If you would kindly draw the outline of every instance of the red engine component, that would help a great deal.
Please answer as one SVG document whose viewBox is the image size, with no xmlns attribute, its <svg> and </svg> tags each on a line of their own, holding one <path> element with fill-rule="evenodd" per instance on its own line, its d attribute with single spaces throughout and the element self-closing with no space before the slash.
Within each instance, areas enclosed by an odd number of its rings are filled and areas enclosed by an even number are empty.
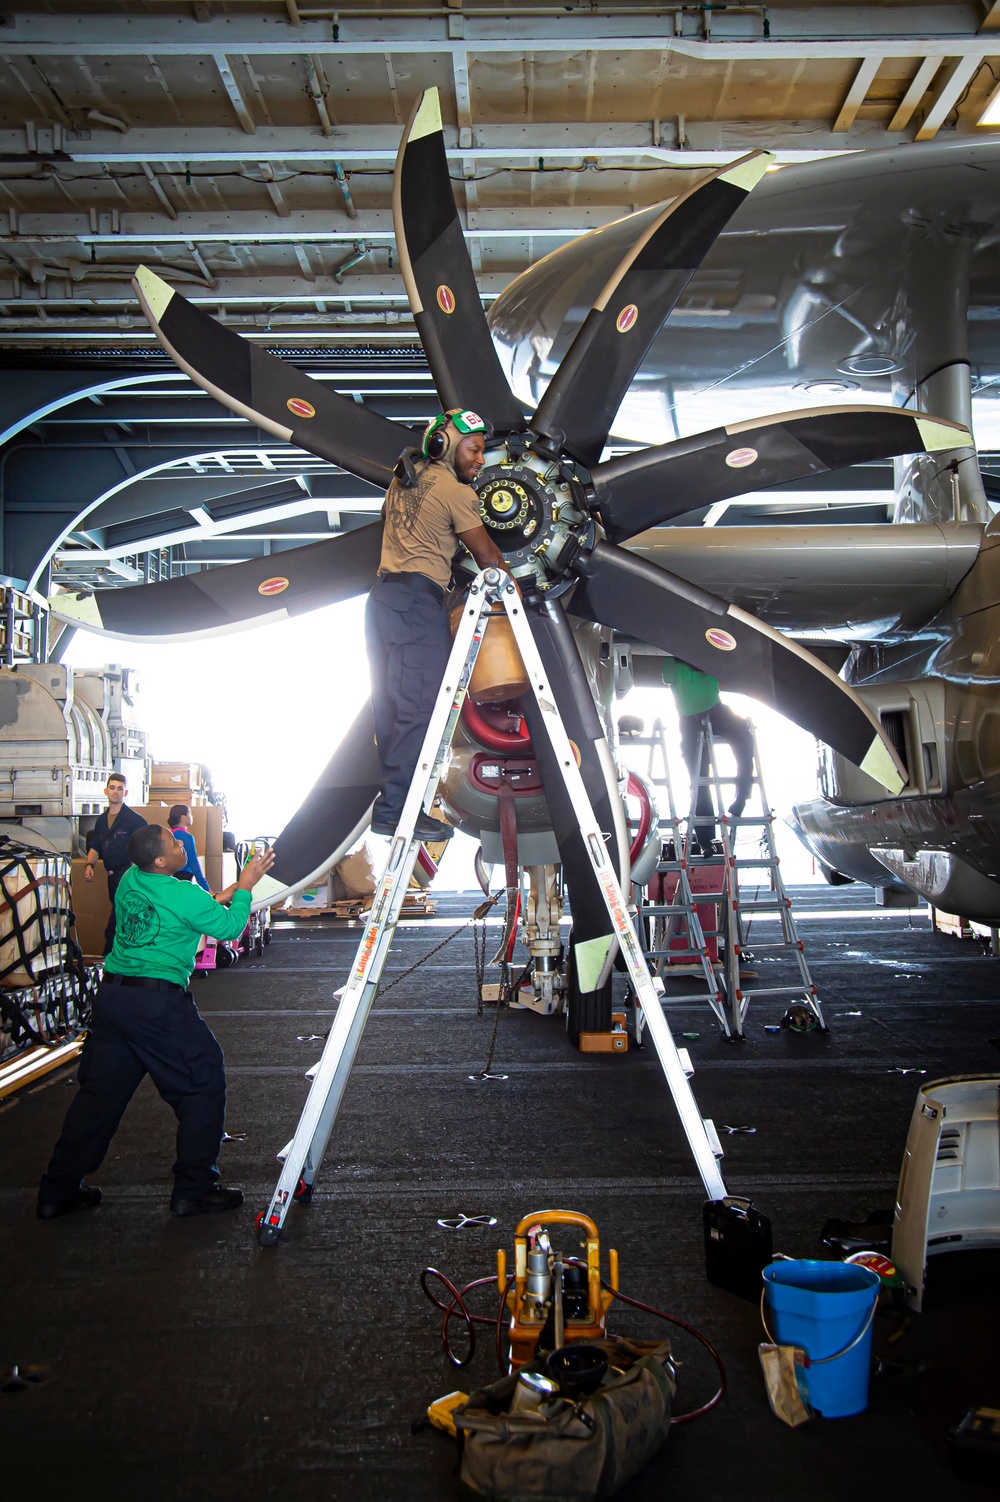
<svg viewBox="0 0 1000 1502">
<path fill-rule="evenodd" d="M 524 718 L 520 715 L 516 700 L 497 704 L 475 704 L 467 697 L 462 710 L 462 719 L 469 733 L 491 751 L 513 753 L 529 753 L 531 748 L 530 736 Z"/>
<path fill-rule="evenodd" d="M 474 787 L 481 791 L 495 794 L 503 785 L 507 786 L 516 797 L 539 793 L 543 787 L 541 776 L 535 761 L 531 757 L 492 756 L 488 753 L 479 753 L 473 757 L 469 765 L 469 780 Z"/>
<path fill-rule="evenodd" d="M 638 826 L 630 845 L 630 862 L 635 863 L 644 846 L 652 823 L 652 808 L 648 791 L 644 782 L 631 771 L 628 776 L 627 789 L 628 794 L 636 798 L 639 804 L 639 815 Z"/>
<path fill-rule="evenodd" d="M 725 867 L 722 861 L 688 865 L 688 876 L 699 922 L 705 937 L 708 957 L 714 964 L 719 959 L 719 902 L 725 899 Z M 672 901 L 677 888 L 678 878 L 676 872 L 653 873 L 647 889 L 647 901 L 654 904 L 666 904 Z M 677 960 L 673 962 L 668 956 L 665 963 L 688 963 L 692 946 L 685 919 L 681 917 L 677 925 L 669 947 L 671 951 L 678 951 Z"/>
</svg>

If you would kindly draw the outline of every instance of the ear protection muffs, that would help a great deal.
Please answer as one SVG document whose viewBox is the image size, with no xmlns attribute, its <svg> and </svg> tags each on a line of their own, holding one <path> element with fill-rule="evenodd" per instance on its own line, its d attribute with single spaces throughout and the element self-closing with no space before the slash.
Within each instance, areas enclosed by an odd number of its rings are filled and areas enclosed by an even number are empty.
<svg viewBox="0 0 1000 1502">
<path fill-rule="evenodd" d="M 425 457 L 432 460 L 439 459 L 446 452 L 448 444 L 446 429 L 449 421 L 448 413 L 442 413 L 433 419 L 425 431 L 422 444 L 422 452 Z"/>
</svg>

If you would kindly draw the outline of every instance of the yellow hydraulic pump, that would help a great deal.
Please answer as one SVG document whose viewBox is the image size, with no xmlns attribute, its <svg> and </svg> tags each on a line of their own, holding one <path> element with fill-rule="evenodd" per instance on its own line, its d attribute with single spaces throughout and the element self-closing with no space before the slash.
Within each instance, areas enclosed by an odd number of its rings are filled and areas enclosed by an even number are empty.
<svg viewBox="0 0 1000 1502">
<path fill-rule="evenodd" d="M 604 1336 L 606 1316 L 614 1295 L 601 1287 L 600 1239 L 596 1223 L 587 1215 L 574 1211 L 554 1209 L 530 1213 L 519 1222 L 514 1236 L 514 1278 L 506 1299 L 509 1312 L 510 1370 L 516 1371 L 532 1359 L 543 1331 L 547 1333 L 546 1346 L 554 1350 L 571 1341 L 590 1341 Z M 575 1227 L 583 1233 L 579 1242 L 586 1247 L 585 1260 L 575 1253 L 561 1253 L 552 1246 L 550 1227 Z M 508 1284 L 506 1250 L 497 1249 L 497 1284 L 501 1294 Z M 608 1256 L 608 1282 L 613 1290 L 618 1290 L 618 1253 L 610 1248 Z"/>
</svg>

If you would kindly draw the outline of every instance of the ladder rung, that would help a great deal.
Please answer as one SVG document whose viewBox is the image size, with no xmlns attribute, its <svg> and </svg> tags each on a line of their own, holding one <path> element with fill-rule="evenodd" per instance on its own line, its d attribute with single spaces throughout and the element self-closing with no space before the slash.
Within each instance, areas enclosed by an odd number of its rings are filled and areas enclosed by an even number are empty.
<svg viewBox="0 0 1000 1502">
<path fill-rule="evenodd" d="M 751 999 L 766 995 L 786 995 L 797 994 L 802 996 L 808 1005 L 812 1005 L 815 999 L 808 988 L 800 982 L 798 985 L 791 985 L 772 987 L 763 987 L 749 986 L 743 990 L 743 994 Z"/>
<path fill-rule="evenodd" d="M 746 950 L 756 955 L 773 951 L 790 951 L 789 958 L 796 956 L 801 952 L 799 948 L 799 941 L 790 942 L 782 941 L 766 944 L 760 944 L 755 941 L 745 946 Z"/>
<path fill-rule="evenodd" d="M 749 901 L 737 901 L 734 905 L 738 907 L 740 912 L 747 911 L 759 912 L 768 911 L 785 912 L 789 911 L 788 898 L 783 901 L 771 902 Z"/>
</svg>

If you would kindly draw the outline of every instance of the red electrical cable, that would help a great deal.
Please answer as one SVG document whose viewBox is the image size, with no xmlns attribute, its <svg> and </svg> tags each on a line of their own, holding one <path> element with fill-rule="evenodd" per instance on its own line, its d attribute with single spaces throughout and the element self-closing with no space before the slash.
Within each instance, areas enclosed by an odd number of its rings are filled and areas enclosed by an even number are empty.
<svg viewBox="0 0 1000 1502">
<path fill-rule="evenodd" d="M 463 1297 L 474 1288 L 496 1282 L 495 1276 L 485 1277 L 473 1281 L 459 1289 L 443 1273 L 429 1266 L 420 1273 L 421 1288 L 436 1308 L 443 1311 L 441 1330 L 442 1343 L 446 1356 L 454 1367 L 461 1369 L 468 1365 L 475 1353 L 475 1323 L 494 1325 L 494 1317 L 474 1314 L 469 1311 Z M 448 1328 L 451 1319 L 460 1317 L 465 1321 L 469 1342 L 469 1351 L 462 1360 L 456 1356 L 450 1342 Z M 451 1302 L 447 1305 L 432 1292 L 427 1283 L 429 1276 L 441 1280 L 451 1297 Z"/>
</svg>

